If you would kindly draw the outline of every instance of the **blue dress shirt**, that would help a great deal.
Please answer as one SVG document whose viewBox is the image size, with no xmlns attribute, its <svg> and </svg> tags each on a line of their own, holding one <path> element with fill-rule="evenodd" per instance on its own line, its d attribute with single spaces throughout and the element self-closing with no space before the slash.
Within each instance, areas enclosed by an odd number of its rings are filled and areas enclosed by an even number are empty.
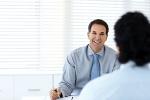
<svg viewBox="0 0 150 100">
<path fill-rule="evenodd" d="M 59 87 L 64 97 L 65 96 L 69 96 L 72 95 L 70 94 L 75 92 L 77 94 L 72 94 L 73 95 L 79 95 L 79 94 L 81 90 L 85 85 L 87 83 L 90 81 L 90 77 L 92 64 L 92 59 L 90 55 L 93 55 L 94 53 L 90 47 L 89 45 L 84 46 L 86 47 L 81 47 L 77 49 L 76 49 L 69 54 L 71 55 L 68 55 L 64 65 L 62 80 L 59 84 Z M 101 51 L 96 54 L 99 54 L 101 56 L 99 60 L 100 66 L 101 66 L 101 70 L 100 71 L 101 75 L 108 73 L 109 73 L 120 67 L 120 65 L 118 61 L 117 54 L 114 50 L 106 46 L 105 45 Z"/>
</svg>

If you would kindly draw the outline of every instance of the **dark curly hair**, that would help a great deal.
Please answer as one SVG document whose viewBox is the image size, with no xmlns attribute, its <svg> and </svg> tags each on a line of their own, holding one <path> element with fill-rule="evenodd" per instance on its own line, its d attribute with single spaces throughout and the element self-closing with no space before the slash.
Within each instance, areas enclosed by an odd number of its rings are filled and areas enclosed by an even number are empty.
<svg viewBox="0 0 150 100">
<path fill-rule="evenodd" d="M 150 62 L 150 24 L 146 16 L 145 16 L 140 12 L 137 11 L 133 12 L 128 12 L 121 17 L 116 23 L 114 27 L 115 33 L 115 38 L 116 44 L 119 48 L 119 60 L 121 63 L 125 63 L 129 61 L 130 60 L 135 62 L 137 66 L 139 66 L 141 67 L 149 62 Z"/>
<path fill-rule="evenodd" d="M 106 29 L 106 33 L 107 37 L 108 35 L 109 28 L 107 23 L 103 20 L 99 19 L 94 19 L 96 20 L 91 21 L 89 25 L 88 26 L 88 32 L 92 31 L 91 30 L 92 25 L 95 24 L 103 25 Z"/>
</svg>

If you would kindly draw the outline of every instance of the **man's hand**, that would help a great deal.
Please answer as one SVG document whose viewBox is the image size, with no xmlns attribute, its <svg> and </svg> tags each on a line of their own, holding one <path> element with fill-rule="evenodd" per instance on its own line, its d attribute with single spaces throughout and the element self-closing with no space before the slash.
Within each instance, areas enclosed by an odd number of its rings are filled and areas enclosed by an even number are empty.
<svg viewBox="0 0 150 100">
<path fill-rule="evenodd" d="M 50 95 L 50 99 L 53 100 L 55 100 L 59 98 L 61 94 L 60 90 L 57 88 L 53 89 L 52 89 L 49 94 Z"/>
</svg>

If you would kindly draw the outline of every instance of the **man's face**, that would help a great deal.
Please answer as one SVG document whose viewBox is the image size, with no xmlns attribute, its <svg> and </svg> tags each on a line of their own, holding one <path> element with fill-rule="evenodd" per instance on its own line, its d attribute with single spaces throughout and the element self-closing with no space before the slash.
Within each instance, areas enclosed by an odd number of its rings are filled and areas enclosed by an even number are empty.
<svg viewBox="0 0 150 100">
<path fill-rule="evenodd" d="M 89 44 L 91 48 L 95 53 L 100 51 L 102 48 L 104 44 L 107 39 L 106 30 L 105 26 L 97 24 L 93 24 L 91 28 L 91 30 L 88 34 L 88 37 L 90 41 L 90 44 Z"/>
</svg>

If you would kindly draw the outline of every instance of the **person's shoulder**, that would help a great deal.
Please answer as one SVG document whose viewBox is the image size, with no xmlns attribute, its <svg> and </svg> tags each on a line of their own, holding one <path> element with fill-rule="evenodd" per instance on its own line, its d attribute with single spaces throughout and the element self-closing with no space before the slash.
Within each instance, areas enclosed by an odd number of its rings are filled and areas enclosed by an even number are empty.
<svg viewBox="0 0 150 100">
<path fill-rule="evenodd" d="M 112 56 L 116 56 L 117 55 L 117 51 L 116 51 L 110 47 L 109 47 L 105 45 L 104 47 L 106 54 L 108 54 Z"/>
<path fill-rule="evenodd" d="M 111 52 L 115 54 L 117 53 L 114 49 L 106 45 L 104 46 L 106 51 Z"/>
<path fill-rule="evenodd" d="M 120 70 L 117 70 L 111 73 L 107 74 L 103 74 L 102 76 L 95 79 L 87 83 L 89 84 L 86 85 L 87 89 L 89 87 L 96 88 L 92 90 L 96 91 L 94 90 L 98 88 L 104 89 L 102 88 L 108 87 L 106 86 L 112 83 L 110 82 L 115 82 L 113 80 L 120 78 L 122 77 L 120 77 L 122 74 L 122 70 L 118 69 Z"/>
<path fill-rule="evenodd" d="M 71 52 L 67 54 L 67 58 L 78 58 L 76 59 L 80 58 L 80 57 L 85 55 L 86 54 L 86 50 L 88 46 L 86 45 L 87 46 L 83 46 L 75 49 L 71 51 Z"/>
<path fill-rule="evenodd" d="M 104 92 L 105 91 L 109 91 L 107 90 L 108 84 L 111 84 L 112 78 L 113 80 L 112 75 L 106 74 L 102 76 L 91 81 L 87 83 L 81 92 L 80 97 L 79 95 L 79 100 L 91 100 L 96 99 L 95 96 L 98 97 L 102 95 L 101 92 L 102 94 L 102 90 Z"/>
<path fill-rule="evenodd" d="M 94 85 L 98 84 L 105 85 L 106 80 L 108 83 L 108 80 L 114 79 L 113 78 L 116 73 L 116 72 L 113 73 L 107 74 L 103 74 L 102 76 L 95 79 L 89 82 L 89 86 L 90 85 L 96 86 Z M 103 84 L 103 83 L 104 83 L 105 84 Z"/>
<path fill-rule="evenodd" d="M 85 52 L 85 51 L 87 47 L 87 46 L 88 45 L 84 46 L 74 49 L 71 53 L 72 54 L 79 54 Z"/>
</svg>

